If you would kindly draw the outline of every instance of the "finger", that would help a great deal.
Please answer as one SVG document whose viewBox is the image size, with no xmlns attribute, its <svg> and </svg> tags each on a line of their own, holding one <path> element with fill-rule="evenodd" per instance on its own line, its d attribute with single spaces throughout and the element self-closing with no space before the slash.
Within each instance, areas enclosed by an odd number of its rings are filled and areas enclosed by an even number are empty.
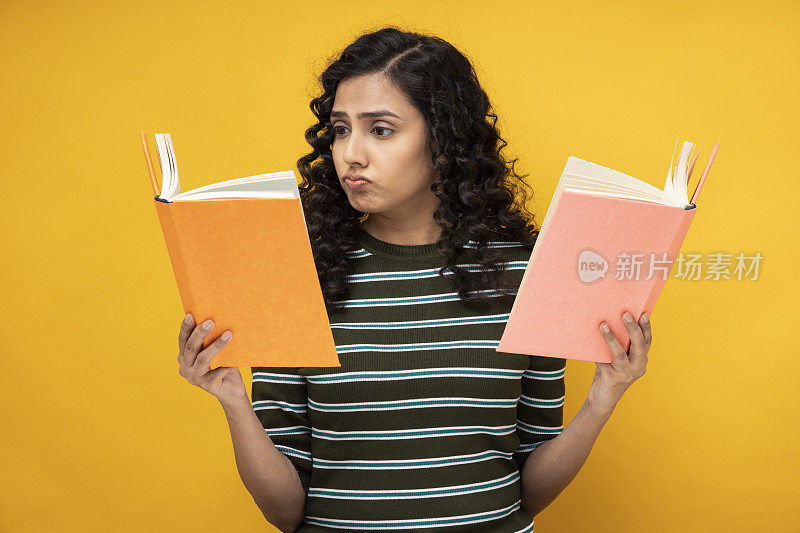
<svg viewBox="0 0 800 533">
<path fill-rule="evenodd" d="M 648 348 L 652 345 L 652 333 L 649 314 L 645 311 L 641 316 L 639 322 L 641 328 Z"/>
<path fill-rule="evenodd" d="M 627 353 L 625 349 L 621 344 L 614 333 L 611 331 L 606 322 L 602 322 L 600 329 L 603 336 L 612 353 L 612 361 L 611 365 L 618 369 L 621 364 L 627 363 Z"/>
<path fill-rule="evenodd" d="M 629 355 L 635 358 L 641 355 L 647 351 L 647 347 L 643 332 L 630 313 L 626 311 L 622 316 L 623 322 L 627 330 L 630 341 L 632 346 Z"/>
<path fill-rule="evenodd" d="M 223 334 L 216 339 L 198 354 L 194 363 L 191 368 L 190 373 L 194 374 L 199 379 L 210 371 L 210 361 L 231 341 L 232 336 L 227 329 Z M 230 335 L 227 339 L 223 338 L 226 334 Z"/>
<path fill-rule="evenodd" d="M 194 319 L 193 315 L 189 312 L 184 318 L 181 324 L 179 334 L 178 340 L 179 352 L 179 358 L 182 353 L 184 349 L 186 343 L 190 335 L 191 335 L 194 324 Z"/>
<path fill-rule="evenodd" d="M 194 365 L 197 355 L 202 348 L 202 344 L 204 340 L 213 329 L 213 321 L 210 318 L 195 328 L 186 343 L 184 350 L 183 363 L 190 367 Z"/>
</svg>

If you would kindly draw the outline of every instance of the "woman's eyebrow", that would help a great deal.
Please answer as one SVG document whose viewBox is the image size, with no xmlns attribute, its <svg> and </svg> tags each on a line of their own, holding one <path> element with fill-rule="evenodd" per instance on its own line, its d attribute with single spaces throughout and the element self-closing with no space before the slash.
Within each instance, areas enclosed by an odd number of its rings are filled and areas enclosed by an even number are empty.
<svg viewBox="0 0 800 533">
<path fill-rule="evenodd" d="M 371 118 L 377 118 L 381 117 L 388 116 L 394 117 L 402 120 L 403 119 L 391 111 L 383 109 L 385 110 L 380 110 L 364 112 L 358 114 L 358 119 Z M 348 117 L 347 113 L 343 111 L 332 111 L 330 117 Z"/>
</svg>

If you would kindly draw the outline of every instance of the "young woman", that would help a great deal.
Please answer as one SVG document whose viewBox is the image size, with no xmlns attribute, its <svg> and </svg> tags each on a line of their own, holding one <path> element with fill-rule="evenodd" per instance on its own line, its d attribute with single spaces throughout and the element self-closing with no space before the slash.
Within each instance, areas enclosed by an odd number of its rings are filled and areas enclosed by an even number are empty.
<svg viewBox="0 0 800 533">
<path fill-rule="evenodd" d="M 625 317 L 632 344 L 628 354 L 613 334 L 597 326 L 613 354 L 613 364 L 598 363 L 587 398 L 570 424 L 563 428 L 565 359 L 505 353 L 495 351 L 538 232 L 526 208 L 525 183 L 499 152 L 506 144 L 495 127 L 497 119 L 468 59 L 445 40 L 388 27 L 359 37 L 321 74 L 322 94 L 310 103 L 318 122 L 305 132 L 313 151 L 298 161 L 305 217 L 341 367 L 253 368 L 252 404 L 237 367 L 209 370 L 209 362 L 229 341 L 221 337 L 202 351 L 198 350 L 208 332 L 187 316 L 179 333 L 180 375 L 219 398 L 228 420 L 240 477 L 267 520 L 283 531 L 435 531 L 519 533 L 533 531 L 533 517 L 555 499 L 583 466 L 598 435 L 626 389 L 644 373 L 652 334 L 647 318 Z"/>
</svg>

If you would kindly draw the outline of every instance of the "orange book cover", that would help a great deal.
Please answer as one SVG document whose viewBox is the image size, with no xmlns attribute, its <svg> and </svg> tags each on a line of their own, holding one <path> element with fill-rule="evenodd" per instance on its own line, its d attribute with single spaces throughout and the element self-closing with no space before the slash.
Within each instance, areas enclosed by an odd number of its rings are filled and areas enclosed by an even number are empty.
<svg viewBox="0 0 800 533">
<path fill-rule="evenodd" d="M 688 142 L 678 162 L 683 167 L 677 170 L 674 154 L 666 192 L 676 183 L 675 191 L 666 193 L 631 177 L 577 158 L 570 157 L 534 247 L 503 334 L 496 350 L 503 352 L 611 363 L 612 354 L 599 329 L 600 323 L 605 320 L 627 352 L 631 346 L 621 315 L 627 309 L 637 320 L 645 310 L 651 315 L 668 278 L 697 209 L 686 199 L 687 169 L 694 145 Z"/>
<path fill-rule="evenodd" d="M 185 313 L 192 313 L 198 325 L 210 317 L 215 326 L 202 342 L 204 349 L 227 329 L 233 333 L 232 339 L 210 363 L 210 370 L 221 366 L 336 367 L 340 365 L 315 265 L 299 197 L 223 197 L 227 195 L 251 195 L 253 190 L 264 192 L 279 183 L 262 175 L 199 188 L 206 191 L 195 200 L 188 196 L 170 201 L 175 195 L 153 199 Z M 171 165 L 173 176 L 166 179 L 178 181 L 169 139 L 158 138 L 160 150 L 165 150 L 162 165 Z M 173 185 L 173 192 L 179 191 L 179 186 Z M 204 195 L 222 195 L 215 198 Z"/>
</svg>

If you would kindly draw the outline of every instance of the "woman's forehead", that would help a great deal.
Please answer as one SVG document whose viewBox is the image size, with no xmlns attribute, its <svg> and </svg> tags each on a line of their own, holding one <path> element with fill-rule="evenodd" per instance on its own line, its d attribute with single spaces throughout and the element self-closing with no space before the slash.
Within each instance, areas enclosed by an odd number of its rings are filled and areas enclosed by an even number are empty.
<svg viewBox="0 0 800 533">
<path fill-rule="evenodd" d="M 346 118 L 356 120 L 383 117 L 403 120 L 410 117 L 414 108 L 408 101 L 405 94 L 398 89 L 382 75 L 372 74 L 349 78 L 341 82 L 337 88 L 331 117 Z"/>
</svg>

